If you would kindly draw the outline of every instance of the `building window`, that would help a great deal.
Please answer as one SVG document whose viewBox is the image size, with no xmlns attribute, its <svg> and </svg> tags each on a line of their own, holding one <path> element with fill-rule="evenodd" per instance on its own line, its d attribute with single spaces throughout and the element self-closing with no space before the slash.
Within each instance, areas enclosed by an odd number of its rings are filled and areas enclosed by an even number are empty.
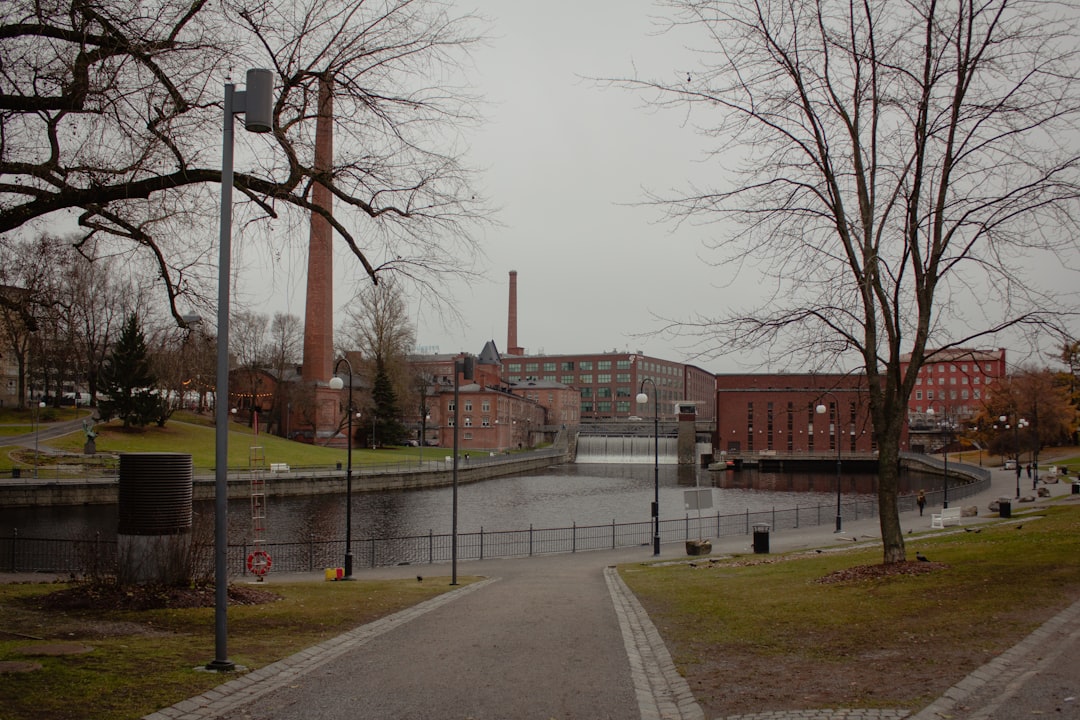
<svg viewBox="0 0 1080 720">
<path fill-rule="evenodd" d="M 546 382 L 556 382 L 556 376 L 554 375 L 544 375 L 542 379 Z"/>
<path fill-rule="evenodd" d="M 584 414 L 591 413 L 593 409 L 593 404 L 590 402 L 583 402 L 581 405 L 581 413 Z"/>
<path fill-rule="evenodd" d="M 969 395 L 968 390 L 965 389 L 961 391 L 961 399 L 965 400 L 969 400 Z"/>
<path fill-rule="evenodd" d="M 747 428 L 747 450 L 752 453 L 754 449 L 754 438 L 753 415 L 753 403 L 747 403 L 747 418 L 746 422 Z"/>
<path fill-rule="evenodd" d="M 521 371 L 521 363 L 510 363 L 507 367 L 509 372 L 516 373 Z"/>
<path fill-rule="evenodd" d="M 539 366 L 538 362 L 530 362 L 525 364 L 525 372 L 529 373 L 533 373 L 538 372 Z"/>
<path fill-rule="evenodd" d="M 611 383 L 612 377 L 610 373 L 599 373 L 597 376 L 597 383 L 604 384 Z"/>
<path fill-rule="evenodd" d="M 616 387 L 616 397 L 624 397 L 628 398 L 632 396 L 631 391 L 629 387 Z"/>
<path fill-rule="evenodd" d="M 978 388 L 973 391 L 973 398 L 977 400 L 982 398 L 981 397 L 981 392 Z"/>
<path fill-rule="evenodd" d="M 489 427 L 491 426 L 490 419 L 488 416 L 483 416 L 481 422 L 482 427 Z"/>
<path fill-rule="evenodd" d="M 630 413 L 630 401 L 616 401 L 616 411 L 620 413 Z"/>
<path fill-rule="evenodd" d="M 573 361 L 565 361 L 560 363 L 560 370 L 565 371 L 573 371 L 575 364 Z"/>
<path fill-rule="evenodd" d="M 450 427 L 454 427 L 455 425 L 454 419 L 453 416 L 452 416 L 447 419 L 447 426 Z"/>
<path fill-rule="evenodd" d="M 592 361 L 579 361 L 579 369 L 582 370 L 589 371 L 593 370 L 593 365 Z"/>
<path fill-rule="evenodd" d="M 608 398 L 612 397 L 612 389 L 606 386 L 597 388 L 597 397 L 604 398 Z"/>
<path fill-rule="evenodd" d="M 598 361 L 597 366 L 597 370 L 611 370 L 611 360 L 601 360 L 603 361 Z"/>
<path fill-rule="evenodd" d="M 490 401 L 486 400 L 484 400 L 483 402 L 482 400 L 481 408 L 482 412 L 490 412 Z"/>
<path fill-rule="evenodd" d="M 590 374 L 582 374 L 579 381 L 583 384 L 593 384 L 593 376 Z"/>
<path fill-rule="evenodd" d="M 602 401 L 597 403 L 598 411 L 602 413 L 610 413 L 612 405 L 610 401 Z"/>
<path fill-rule="evenodd" d="M 546 372 L 554 372 L 556 369 L 556 362 L 544 362 L 543 365 L 543 370 Z"/>
<path fill-rule="evenodd" d="M 464 435 L 464 439 L 467 440 L 472 440 L 473 436 L 471 432 L 465 432 Z"/>
<path fill-rule="evenodd" d="M 559 382 L 565 385 L 570 385 L 574 384 L 575 380 L 573 375 L 564 375 L 560 378 Z"/>
<path fill-rule="evenodd" d="M 915 399 L 918 400 L 922 400 L 923 398 L 923 394 L 921 390 L 916 390 L 915 393 Z"/>
<path fill-rule="evenodd" d="M 580 389 L 580 396 L 583 398 L 591 398 L 593 393 L 593 389 L 589 387 L 585 387 Z"/>
<path fill-rule="evenodd" d="M 471 427 L 472 425 L 472 421 L 471 416 L 466 416 L 463 421 L 464 427 Z"/>
<path fill-rule="evenodd" d="M 456 407 L 455 403 L 451 400 L 448 404 L 448 410 L 451 414 L 455 411 Z"/>
<path fill-rule="evenodd" d="M 467 412 L 471 412 L 473 408 L 472 406 L 472 402 L 471 400 L 467 400 L 464 404 L 464 410 Z"/>
<path fill-rule="evenodd" d="M 932 390 L 928 390 L 926 394 L 926 399 L 931 402 L 934 398 L 934 391 Z"/>
<path fill-rule="evenodd" d="M 616 364 L 616 369 L 622 370 L 626 370 L 630 369 L 631 362 L 627 358 L 622 360 L 618 360 Z"/>
<path fill-rule="evenodd" d="M 616 373 L 616 382 L 623 383 L 630 383 L 630 373 Z"/>
</svg>

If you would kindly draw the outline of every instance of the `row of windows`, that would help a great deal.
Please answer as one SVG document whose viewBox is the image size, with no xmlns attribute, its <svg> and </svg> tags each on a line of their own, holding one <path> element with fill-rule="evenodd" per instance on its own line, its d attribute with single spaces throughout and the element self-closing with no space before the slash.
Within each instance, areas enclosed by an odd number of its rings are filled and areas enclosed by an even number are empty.
<svg viewBox="0 0 1080 720">
<path fill-rule="evenodd" d="M 523 368 L 525 373 L 548 372 L 562 371 L 560 372 L 574 371 L 575 367 L 582 371 L 605 370 L 609 371 L 613 369 L 613 362 L 609 359 L 599 361 L 565 361 L 557 363 L 553 361 L 539 362 L 529 362 L 523 363 L 517 362 L 507 363 L 507 372 L 512 373 L 522 372 Z M 619 360 L 614 362 L 614 369 L 621 370 L 630 370 L 630 360 Z"/>
<path fill-rule="evenodd" d="M 947 393 L 943 391 L 937 393 L 937 399 L 940 400 L 950 399 L 954 400 L 958 399 L 958 394 L 956 390 L 952 390 Z M 968 390 L 964 389 L 959 392 L 959 399 L 966 400 L 970 399 Z M 926 400 L 935 400 L 935 391 L 929 389 L 925 394 Z M 971 392 L 971 398 L 976 399 L 981 399 L 981 392 L 978 388 Z M 920 400 L 924 399 L 924 395 L 922 390 L 915 390 L 915 399 Z"/>
<path fill-rule="evenodd" d="M 964 385 L 968 385 L 968 376 L 960 376 L 960 384 Z M 946 377 L 940 375 L 937 380 L 937 385 L 944 385 Z M 971 383 L 976 385 L 980 384 L 981 376 L 974 376 Z M 954 385 L 958 384 L 956 375 L 949 378 L 949 384 Z M 922 385 L 923 377 L 916 377 L 916 385 Z M 993 378 L 986 377 L 983 384 L 990 385 Z M 933 385 L 933 378 L 927 378 L 927 385 Z"/>
<path fill-rule="evenodd" d="M 463 403 L 463 410 L 470 413 L 473 409 L 473 404 L 472 400 L 465 400 Z M 481 404 L 481 412 L 490 412 L 491 404 L 489 400 L 484 400 Z M 455 403 L 451 400 L 448 404 L 448 410 L 452 413 L 455 409 Z"/>
<path fill-rule="evenodd" d="M 590 373 L 577 375 L 551 375 L 533 376 L 509 375 L 507 379 L 511 382 L 519 383 L 529 378 L 536 378 L 548 382 L 557 382 L 569 386 L 612 383 L 612 373 L 600 373 L 595 376 Z M 622 383 L 630 383 L 631 379 L 630 373 L 618 373 L 614 375 L 615 382 Z"/>
<path fill-rule="evenodd" d="M 613 405 L 610 401 L 600 401 L 595 403 L 591 402 L 581 402 L 581 415 L 593 414 L 595 407 L 595 412 L 602 413 L 611 412 Z M 618 401 L 614 403 L 615 412 L 626 413 L 630 412 L 631 405 L 629 401 Z"/>
<path fill-rule="evenodd" d="M 932 375 L 936 366 L 937 372 L 942 373 L 946 372 L 946 365 L 934 363 L 925 366 L 920 370 Z M 988 374 L 993 372 L 993 363 L 986 363 L 983 367 L 983 372 Z M 965 363 L 959 365 L 961 373 L 967 373 L 970 367 Z M 957 371 L 957 367 L 954 363 L 947 366 L 947 372 L 954 373 Z M 972 363 L 972 370 L 978 372 L 981 367 L 977 364 Z"/>
</svg>

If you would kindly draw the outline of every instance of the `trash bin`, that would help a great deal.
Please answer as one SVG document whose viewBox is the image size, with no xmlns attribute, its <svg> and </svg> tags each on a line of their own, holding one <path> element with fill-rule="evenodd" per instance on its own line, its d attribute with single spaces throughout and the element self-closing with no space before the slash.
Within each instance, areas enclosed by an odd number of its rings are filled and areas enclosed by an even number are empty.
<svg viewBox="0 0 1080 720">
<path fill-rule="evenodd" d="M 1080 495 L 1080 481 L 1073 481 L 1072 486 L 1071 494 L 1076 495 Z"/>
<path fill-rule="evenodd" d="M 753 527 L 753 551 L 757 554 L 766 554 L 770 553 L 769 540 L 770 525 L 766 524 L 755 524 Z"/>
<path fill-rule="evenodd" d="M 342 464 L 341 462 L 337 462 L 336 465 L 336 469 L 340 471 L 342 468 Z"/>
<path fill-rule="evenodd" d="M 21 468 L 15 467 L 11 470 L 12 474 L 12 478 L 17 479 L 21 478 Z M 1074 494 L 1076 491 L 1074 485 Z"/>
<path fill-rule="evenodd" d="M 1002 518 L 1011 518 L 1011 498 L 999 498 L 999 516 Z"/>
</svg>

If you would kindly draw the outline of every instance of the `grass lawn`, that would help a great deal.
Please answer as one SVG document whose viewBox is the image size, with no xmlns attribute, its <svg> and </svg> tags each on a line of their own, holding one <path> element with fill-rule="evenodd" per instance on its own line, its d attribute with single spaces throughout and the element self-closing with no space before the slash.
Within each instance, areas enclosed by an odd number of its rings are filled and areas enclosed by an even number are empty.
<svg viewBox="0 0 1080 720">
<path fill-rule="evenodd" d="M 183 452 L 191 454 L 195 471 L 206 471 L 214 467 L 216 430 L 206 417 L 178 412 L 162 429 L 156 426 L 125 430 L 118 421 L 96 425 L 96 448 L 100 456 L 126 452 Z M 348 452 L 343 448 L 330 448 L 293 441 L 263 433 L 255 436 L 249 426 L 233 422 L 229 428 L 229 468 L 246 469 L 249 465 L 250 448 L 254 445 L 262 447 L 266 463 L 285 463 L 294 468 L 329 467 L 346 462 Z M 421 449 L 413 447 L 369 449 L 353 447 L 353 466 L 419 462 Z M 49 476 L 48 465 L 58 462 L 68 464 L 81 459 L 85 436 L 80 429 L 60 438 L 40 443 L 45 447 L 73 454 L 66 458 L 52 458 L 42 455 L 40 470 Z M 32 449 L 8 447 L 0 447 L 0 473 L 16 466 L 27 468 L 32 466 Z M 438 448 L 425 448 L 424 457 L 431 460 L 446 453 Z M 82 416 L 72 414 L 55 419 L 67 420 Z"/>
<path fill-rule="evenodd" d="M 60 584 L 0 584 L 0 615 L 5 619 L 0 634 L 0 662 L 40 662 L 41 670 L 0 674 L 0 715 L 6 720 L 133 720 L 229 681 L 228 675 L 194 671 L 214 658 L 214 608 L 129 611 L 106 610 L 43 610 L 42 596 L 67 586 Z M 425 578 L 425 582 L 405 581 L 318 582 L 265 585 L 281 599 L 266 604 L 229 606 L 229 659 L 252 671 L 351 629 L 450 590 L 449 578 Z M 54 656 L 33 654 L 33 646 L 56 642 L 75 643 L 93 648 L 90 652 Z"/>
<path fill-rule="evenodd" d="M 663 566 L 642 564 L 621 566 L 622 576 L 645 606 L 708 718 L 763 711 L 847 707 L 922 708 L 967 674 L 1019 641 L 1044 621 L 1080 597 L 1080 504 L 1066 503 L 1014 518 L 1015 522 L 979 526 L 980 530 L 908 538 L 907 552 L 911 560 L 919 550 L 932 562 L 906 564 L 912 574 L 872 575 L 851 569 L 881 564 L 881 549 L 771 556 L 755 556 Z"/>
</svg>

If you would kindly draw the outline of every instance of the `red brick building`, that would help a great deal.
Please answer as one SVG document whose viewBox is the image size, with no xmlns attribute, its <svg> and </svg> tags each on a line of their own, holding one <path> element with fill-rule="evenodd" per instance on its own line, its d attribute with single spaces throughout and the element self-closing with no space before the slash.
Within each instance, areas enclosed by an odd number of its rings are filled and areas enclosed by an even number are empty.
<svg viewBox="0 0 1080 720">
<path fill-rule="evenodd" d="M 652 399 L 654 382 L 659 400 L 659 418 L 669 420 L 676 419 L 676 403 L 691 403 L 696 406 L 698 420 L 712 420 L 715 403 L 715 377 L 712 373 L 693 366 L 643 355 L 639 353 L 612 352 L 596 354 L 505 356 L 503 361 L 506 377 L 511 383 L 518 384 L 533 382 L 556 383 L 575 388 L 578 394 L 580 419 L 584 422 L 623 419 L 644 414 L 653 415 L 653 408 L 638 408 L 635 399 L 645 379 L 645 393 Z"/>
<path fill-rule="evenodd" d="M 865 375 L 780 374 L 775 375 L 731 374 L 716 376 L 716 400 L 715 409 L 717 428 L 714 444 L 716 452 L 737 455 L 832 455 L 838 452 L 845 454 L 869 454 L 875 452 Z M 825 412 L 817 412 L 820 405 Z"/>
<path fill-rule="evenodd" d="M 908 404 L 909 418 L 913 420 L 925 418 L 931 407 L 936 417 L 962 420 L 975 416 L 991 396 L 995 382 L 1006 376 L 1006 349 L 986 350 L 963 348 L 955 348 L 946 350 L 926 351 L 930 358 L 919 370 L 914 390 Z M 901 357 L 901 373 L 906 372 L 911 355 Z"/>
</svg>

